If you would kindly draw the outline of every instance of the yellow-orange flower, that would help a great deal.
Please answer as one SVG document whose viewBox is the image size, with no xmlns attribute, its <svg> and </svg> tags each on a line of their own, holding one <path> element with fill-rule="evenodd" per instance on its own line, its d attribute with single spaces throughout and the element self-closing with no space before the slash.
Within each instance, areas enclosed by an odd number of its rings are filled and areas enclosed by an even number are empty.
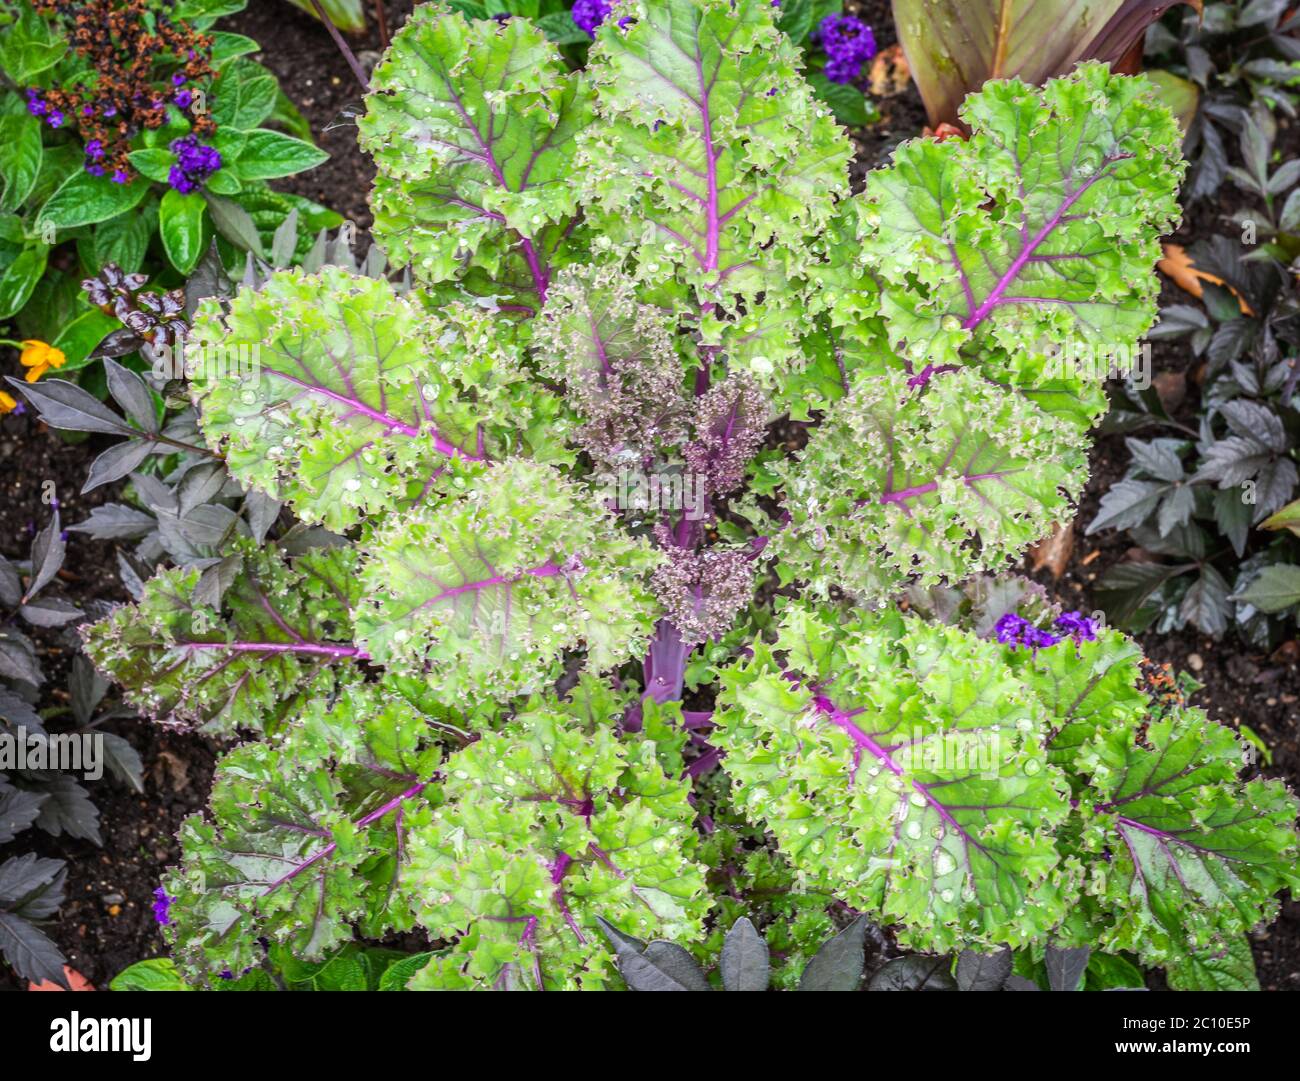
<svg viewBox="0 0 1300 1081">
<path fill-rule="evenodd" d="M 21 348 L 20 363 L 29 369 L 25 376 L 26 382 L 33 383 L 52 367 L 59 368 L 66 362 L 65 354 L 60 350 L 44 342 L 37 340 L 23 340 Z"/>
<path fill-rule="evenodd" d="M 0 414 L 12 412 L 16 408 L 18 403 L 14 397 L 4 391 L 0 391 Z"/>
</svg>

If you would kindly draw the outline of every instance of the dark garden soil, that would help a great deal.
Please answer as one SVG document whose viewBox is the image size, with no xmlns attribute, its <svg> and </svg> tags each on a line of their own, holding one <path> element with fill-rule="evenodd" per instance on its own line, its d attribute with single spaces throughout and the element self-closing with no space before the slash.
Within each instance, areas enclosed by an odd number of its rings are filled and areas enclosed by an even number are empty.
<svg viewBox="0 0 1300 1081">
<path fill-rule="evenodd" d="M 69 861 L 68 897 L 58 922 L 46 927 L 79 971 L 100 989 L 129 963 L 164 952 L 150 906 L 161 870 L 179 856 L 175 834 L 182 817 L 204 806 L 218 747 L 201 737 L 166 731 L 144 722 L 118 721 L 111 728 L 131 740 L 144 761 L 145 793 L 139 796 L 106 779 L 91 792 L 100 809 L 104 846 L 27 831 L 5 854 L 35 851 Z M 351 114 L 361 101 L 361 87 L 321 25 L 281 0 L 252 0 L 248 10 L 222 24 L 224 28 L 254 37 L 265 49 L 259 59 L 276 73 L 289 97 L 301 108 L 331 159 L 317 170 L 283 183 L 285 188 L 337 209 L 356 225 L 363 249 L 371 220 L 366 200 L 373 170 L 357 148 Z M 1270 746 L 1274 760 L 1261 771 L 1300 787 L 1300 642 L 1290 641 L 1270 655 L 1252 653 L 1231 637 L 1217 644 L 1194 633 L 1147 634 L 1140 638 L 1151 659 L 1191 671 L 1205 686 L 1193 701 L 1222 723 L 1248 726 Z M 111 488 L 79 496 L 90 461 L 109 441 L 66 442 L 26 415 L 0 417 L 0 552 L 11 558 L 25 559 L 32 534 L 50 518 L 42 499 L 44 481 L 53 481 L 65 524 L 84 520 L 92 506 L 115 497 Z M 1034 575 L 1071 607 L 1094 610 L 1093 587 L 1105 570 L 1129 556 L 1123 535 L 1082 536 L 1103 492 L 1122 475 L 1128 458 L 1121 436 L 1100 438 L 1092 453 L 1092 478 L 1081 503 L 1073 554 L 1059 581 L 1045 569 Z M 71 533 L 62 584 L 65 594 L 82 608 L 124 600 L 113 546 Z M 1277 924 L 1252 937 L 1261 985 L 1267 990 L 1300 990 L 1300 900 L 1287 900 Z M 885 161 L 899 141 L 919 133 L 926 119 L 918 96 L 910 91 L 879 101 L 883 120 L 868 132 L 854 133 L 858 155 L 855 176 Z M 1195 410 L 1195 361 L 1177 344 L 1158 343 L 1154 356 L 1156 371 L 1170 374 L 1188 390 L 1178 418 Z M 43 706 L 64 703 L 68 652 L 58 632 L 38 632 L 49 676 Z M 849 1 L 845 7 L 862 12 L 885 48 L 896 41 L 888 0 Z M 351 44 L 368 70 L 379 57 L 380 44 L 372 9 L 369 33 Z M 1179 234 L 1183 243 L 1214 229 L 1220 209 L 1199 213 Z M 390 31 L 401 25 L 414 4 L 394 1 L 384 5 Z M 0 990 L 18 986 L 10 973 L 0 965 Z M 1282 137 L 1295 150 L 1297 132 L 1292 127 Z"/>
</svg>

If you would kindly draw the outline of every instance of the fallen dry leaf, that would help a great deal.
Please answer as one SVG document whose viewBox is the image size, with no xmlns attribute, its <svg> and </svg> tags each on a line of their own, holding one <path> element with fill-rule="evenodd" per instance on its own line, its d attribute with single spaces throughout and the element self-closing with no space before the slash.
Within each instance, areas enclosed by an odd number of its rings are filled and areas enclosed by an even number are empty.
<svg viewBox="0 0 1300 1081">
<path fill-rule="evenodd" d="M 1197 298 L 1203 297 L 1203 288 L 1202 283 L 1207 281 L 1227 288 L 1236 295 L 1243 315 L 1254 316 L 1254 311 L 1240 295 L 1220 277 L 1196 268 L 1194 262 L 1181 245 L 1170 243 L 1163 244 L 1164 257 L 1157 264 L 1158 269 L 1186 292 Z"/>
<path fill-rule="evenodd" d="M 95 991 L 94 987 L 85 977 L 69 966 L 65 965 L 63 969 L 64 976 L 69 986 L 65 988 L 53 981 L 47 980 L 40 983 L 30 982 L 28 991 L 63 991 L 67 990 L 78 991 Z"/>
<path fill-rule="evenodd" d="M 1270 660 L 1276 663 L 1294 664 L 1300 661 L 1300 642 L 1292 638 L 1281 644 L 1274 653 L 1270 656 Z"/>
<path fill-rule="evenodd" d="M 1186 395 L 1186 377 L 1184 372 L 1162 372 L 1153 377 L 1152 383 L 1162 404 L 1166 410 L 1171 413 L 1181 405 Z"/>
<path fill-rule="evenodd" d="M 158 751 L 157 759 L 151 771 L 154 783 L 161 788 L 165 781 L 169 783 L 173 792 L 183 792 L 189 783 L 189 767 L 184 761 L 174 754 L 166 750 Z"/>
<path fill-rule="evenodd" d="M 879 52 L 873 61 L 869 74 L 869 84 L 871 95 L 879 97 L 890 97 L 899 95 L 908 89 L 911 79 L 910 67 L 901 46 L 896 44 Z"/>
<path fill-rule="evenodd" d="M 1046 567 L 1051 573 L 1054 579 L 1060 579 L 1067 567 L 1073 550 L 1075 537 L 1073 522 L 1057 525 L 1051 535 L 1032 548 L 1030 554 L 1032 570 L 1037 571 Z"/>
</svg>

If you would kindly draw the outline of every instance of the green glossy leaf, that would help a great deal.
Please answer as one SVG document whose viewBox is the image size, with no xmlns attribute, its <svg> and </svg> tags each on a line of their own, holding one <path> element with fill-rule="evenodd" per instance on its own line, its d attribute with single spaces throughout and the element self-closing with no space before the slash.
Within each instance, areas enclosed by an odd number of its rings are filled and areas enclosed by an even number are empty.
<svg viewBox="0 0 1300 1081">
<path fill-rule="evenodd" d="M 219 70 L 235 58 L 260 51 L 261 46 L 253 39 L 245 35 L 224 31 L 211 32 L 213 43 L 210 55 L 210 62 L 215 70 Z"/>
<path fill-rule="evenodd" d="M 840 124 L 850 127 L 863 127 L 879 119 L 879 111 L 861 89 L 851 84 L 832 82 L 820 73 L 816 73 L 808 77 L 818 99 L 829 106 Z"/>
<path fill-rule="evenodd" d="M 159 215 L 159 228 L 164 248 L 171 263 L 183 275 L 191 272 L 205 249 L 204 242 L 204 223 L 206 204 L 203 196 L 197 192 L 185 194 L 169 189 L 161 200 Z"/>
<path fill-rule="evenodd" d="M 177 162 L 177 156 L 173 151 L 159 147 L 132 150 L 129 156 L 132 166 L 141 174 L 157 182 L 166 183 L 171 169 Z"/>
<path fill-rule="evenodd" d="M 249 130 L 255 128 L 270 115 L 274 107 L 279 85 L 272 73 L 254 61 L 241 57 L 227 64 L 213 84 L 209 96 L 210 116 L 219 128 L 228 127 L 240 130 Z"/>
<path fill-rule="evenodd" d="M 0 319 L 9 319 L 24 307 L 45 271 L 49 252 L 49 248 L 44 245 L 37 245 L 22 252 L 5 270 L 0 279 Z"/>
<path fill-rule="evenodd" d="M 234 168 L 243 181 L 263 180 L 287 176 L 308 170 L 329 159 L 328 153 L 300 139 L 265 129 L 256 129 L 249 132 Z"/>
<path fill-rule="evenodd" d="M 117 184 L 107 177 L 95 177 L 81 169 L 74 172 L 64 181 L 39 211 L 35 225 L 38 231 L 47 225 L 62 229 L 97 223 L 116 217 L 136 207 L 148 193 L 150 185 L 148 178 L 138 177 L 125 184 Z"/>
<path fill-rule="evenodd" d="M 151 195 L 144 203 L 127 212 L 96 226 L 90 236 L 82 257 L 87 266 L 97 272 L 109 263 L 114 263 L 127 273 L 137 273 L 143 265 L 149 244 L 156 232 L 158 223 L 158 203 Z M 79 251 L 83 250 L 79 241 Z"/>
<path fill-rule="evenodd" d="M 59 370 L 65 374 L 79 369 L 90 363 L 92 353 L 108 334 L 120 327 L 120 321 L 96 308 L 84 311 L 75 318 L 64 324 L 58 335 L 51 344 L 65 354 L 65 365 Z"/>
<path fill-rule="evenodd" d="M 127 967 L 110 981 L 110 990 L 115 991 L 189 991 L 189 987 L 180 976 L 173 961 L 165 958 L 138 961 Z"/>
<path fill-rule="evenodd" d="M 0 210 L 11 211 L 20 209 L 34 188 L 40 172 L 43 153 L 40 121 L 35 117 L 23 114 L 0 117 L 0 176 L 4 183 L 3 193 L 0 197 Z"/>
<path fill-rule="evenodd" d="M 61 32 L 57 20 L 44 18 L 31 7 L 25 4 L 10 10 L 11 20 L 0 32 L 0 66 L 11 81 L 21 87 L 31 86 L 38 76 L 58 63 L 67 52 L 69 44 Z"/>
</svg>

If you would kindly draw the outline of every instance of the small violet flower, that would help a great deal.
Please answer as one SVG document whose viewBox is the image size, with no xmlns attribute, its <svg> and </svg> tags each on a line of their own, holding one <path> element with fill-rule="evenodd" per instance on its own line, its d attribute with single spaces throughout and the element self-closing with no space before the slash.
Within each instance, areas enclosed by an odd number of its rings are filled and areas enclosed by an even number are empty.
<svg viewBox="0 0 1300 1081">
<path fill-rule="evenodd" d="M 1040 630 L 1027 620 L 1014 613 L 1007 613 L 999 619 L 994 629 L 997 641 L 1014 649 L 1023 647 L 1033 650 L 1050 647 L 1058 643 L 1061 637 L 1049 631 Z"/>
<path fill-rule="evenodd" d="M 191 193 L 222 167 L 222 156 L 216 149 L 198 142 L 194 136 L 186 136 L 172 142 L 171 149 L 177 156 L 177 162 L 169 171 L 168 181 L 172 188 L 182 194 Z"/>
<path fill-rule="evenodd" d="M 595 31 L 609 16 L 616 0 L 575 0 L 571 12 L 574 23 L 590 36 L 595 37 Z M 630 17 L 624 17 L 619 20 L 618 25 L 624 27 L 631 21 Z"/>
<path fill-rule="evenodd" d="M 1016 613 L 1007 613 L 999 619 L 994 629 L 997 641 L 1014 649 L 1022 647 L 1035 650 L 1052 646 L 1069 637 L 1077 646 L 1080 642 L 1097 640 L 1096 622 L 1077 611 L 1063 613 L 1053 623 L 1060 633 L 1040 629 Z"/>
<path fill-rule="evenodd" d="M 1078 611 L 1071 611 L 1063 614 L 1055 620 L 1055 625 L 1072 638 L 1076 644 L 1083 641 L 1095 641 L 1097 637 L 1097 628 L 1095 622 Z"/>
<path fill-rule="evenodd" d="M 858 77 L 862 64 L 875 56 L 877 49 L 872 29 L 859 19 L 851 15 L 833 14 L 823 18 L 814 34 L 828 57 L 824 73 L 830 81 L 838 83 L 849 83 Z"/>
<path fill-rule="evenodd" d="M 170 906 L 175 899 L 167 894 L 164 888 L 160 886 L 154 892 L 153 912 L 156 922 L 160 925 L 169 925 L 171 921 L 169 913 Z"/>
</svg>

